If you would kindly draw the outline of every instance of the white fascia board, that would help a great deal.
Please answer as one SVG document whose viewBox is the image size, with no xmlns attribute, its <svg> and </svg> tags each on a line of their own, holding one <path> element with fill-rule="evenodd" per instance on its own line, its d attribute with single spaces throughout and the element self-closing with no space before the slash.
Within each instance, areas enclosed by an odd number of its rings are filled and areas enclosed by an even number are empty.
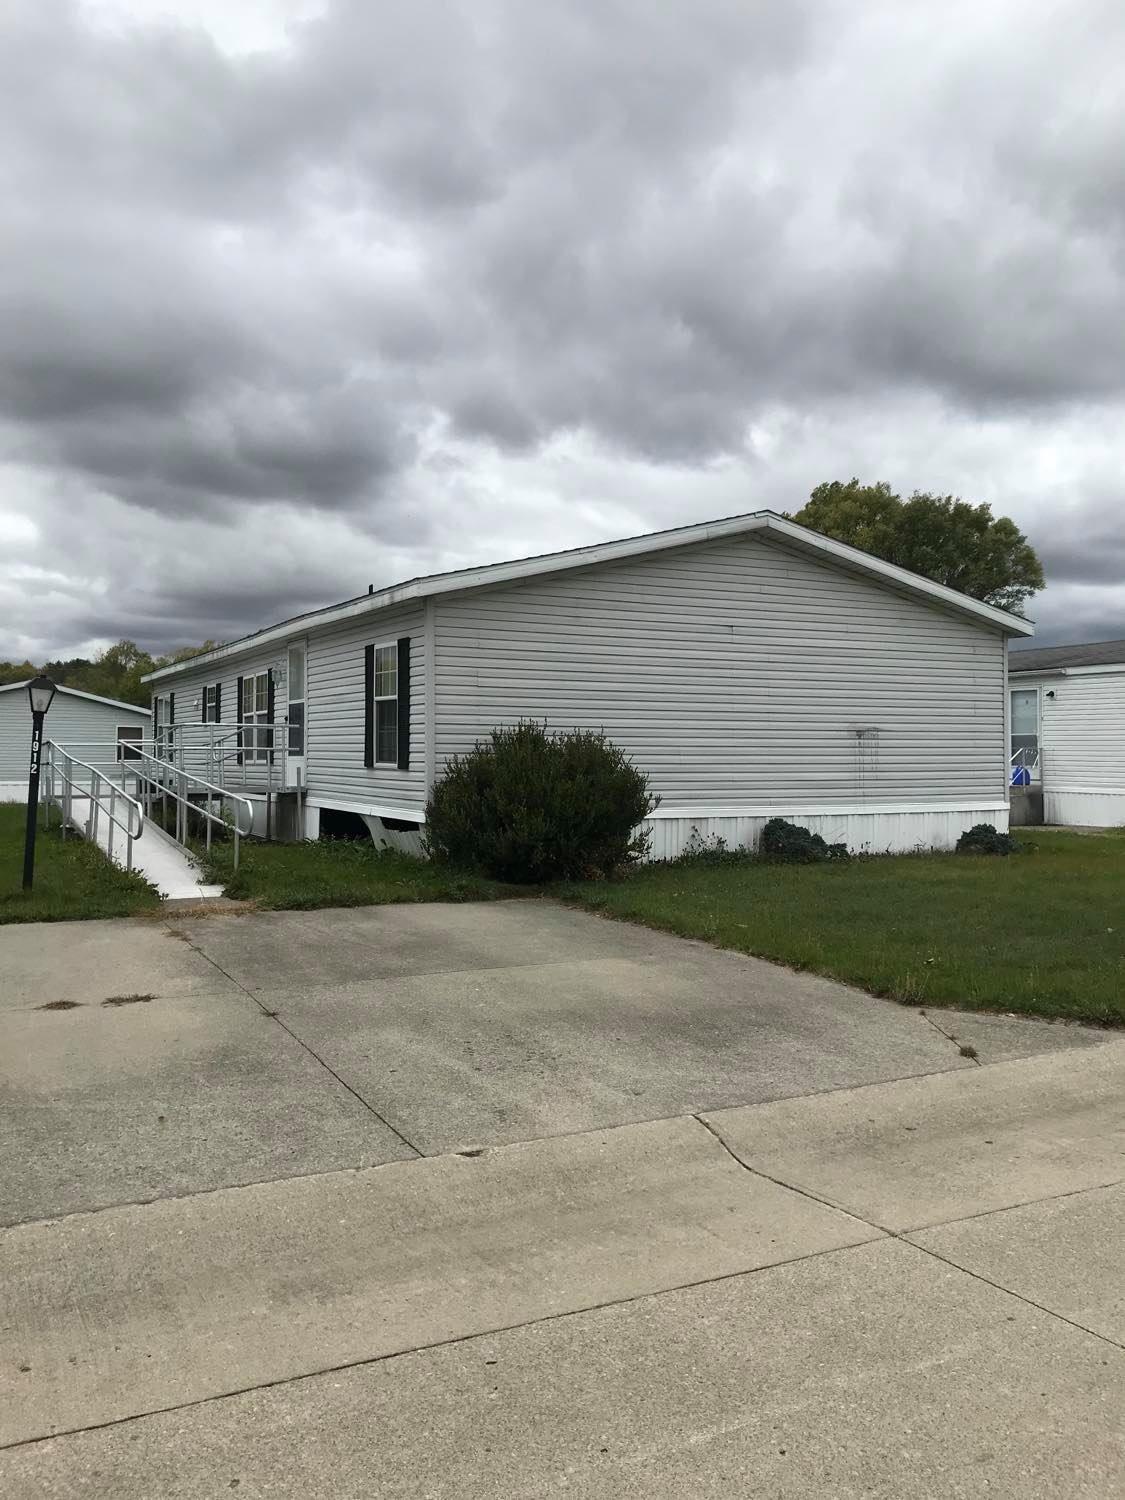
<svg viewBox="0 0 1125 1500">
<path fill-rule="evenodd" d="M 1118 675 L 1125 674 L 1125 663 L 1105 663 L 1070 667 L 1062 669 L 1062 675 L 1068 677 L 1083 676 Z"/>
<path fill-rule="evenodd" d="M 163 681 L 289 639 L 295 632 L 310 633 L 371 613 L 447 593 L 498 585 L 758 531 L 770 531 L 798 545 L 994 625 L 1011 635 L 1034 635 L 1034 624 L 793 523 L 770 511 L 761 511 L 628 539 L 408 581 L 308 615 L 290 619 L 196 657 L 145 675 L 144 682 Z"/>
<path fill-rule="evenodd" d="M 1106 663 L 1066 667 L 1021 669 L 1017 666 L 1009 665 L 1010 677 L 1055 679 L 1071 677 L 1112 676 L 1125 674 L 1125 663 Z"/>
</svg>

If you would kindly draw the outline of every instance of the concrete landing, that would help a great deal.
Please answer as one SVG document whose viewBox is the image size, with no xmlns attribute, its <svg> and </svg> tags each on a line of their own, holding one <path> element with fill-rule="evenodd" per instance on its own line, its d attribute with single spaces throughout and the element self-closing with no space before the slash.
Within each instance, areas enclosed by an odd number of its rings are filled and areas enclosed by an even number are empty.
<svg viewBox="0 0 1125 1500">
<path fill-rule="evenodd" d="M 147 819 L 141 836 L 133 845 L 133 869 L 151 883 L 165 899 L 207 899 L 222 896 L 222 886 L 205 883 L 198 865 L 179 844 Z M 114 826 L 105 815 L 104 808 L 98 819 L 96 843 L 113 861 L 125 867 L 127 841 L 122 831 Z M 84 829 L 89 815 L 89 799 L 75 797 L 72 802 L 72 821 L 79 830 Z"/>
</svg>

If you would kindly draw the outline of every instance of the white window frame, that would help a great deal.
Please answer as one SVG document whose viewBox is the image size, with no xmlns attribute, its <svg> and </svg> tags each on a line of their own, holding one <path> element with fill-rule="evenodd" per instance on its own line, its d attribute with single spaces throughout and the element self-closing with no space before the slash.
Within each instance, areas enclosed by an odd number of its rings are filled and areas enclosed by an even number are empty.
<svg viewBox="0 0 1125 1500">
<path fill-rule="evenodd" d="M 373 692 L 373 733 L 375 766 L 397 767 L 399 744 L 398 701 L 398 645 L 397 640 L 374 644 Z M 391 691 L 380 693 L 380 653 L 391 653 L 393 678 Z M 380 717 L 389 717 L 393 737 L 392 752 L 388 759 L 381 754 Z"/>
<path fill-rule="evenodd" d="M 153 735 L 156 753 L 160 754 L 162 749 L 170 746 L 172 725 L 169 720 L 169 706 L 172 694 L 158 694 L 155 698 L 155 709 L 153 723 Z"/>
<path fill-rule="evenodd" d="M 242 727 L 243 764 L 267 763 L 270 755 L 268 728 L 263 732 L 262 726 L 269 726 L 269 668 L 260 672 L 244 675 L 242 685 L 242 700 L 239 707 Z"/>
<path fill-rule="evenodd" d="M 218 712 L 219 683 L 212 683 L 204 686 L 203 691 L 203 723 L 219 723 Z"/>
<path fill-rule="evenodd" d="M 308 676 L 308 660 L 307 641 L 303 639 L 287 643 L 287 689 L 288 709 L 286 717 L 287 728 L 286 735 L 288 755 L 299 762 L 305 754 L 306 740 Z M 294 671 L 294 658 L 300 662 L 300 697 L 295 697 L 293 692 L 296 675 Z M 294 723 L 294 709 L 300 710 Z"/>
</svg>

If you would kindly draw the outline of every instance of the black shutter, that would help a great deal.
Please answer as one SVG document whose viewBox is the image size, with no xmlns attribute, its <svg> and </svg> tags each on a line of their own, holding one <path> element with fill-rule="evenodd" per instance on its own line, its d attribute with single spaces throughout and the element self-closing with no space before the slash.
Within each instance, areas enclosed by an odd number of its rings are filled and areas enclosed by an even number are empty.
<svg viewBox="0 0 1125 1500">
<path fill-rule="evenodd" d="M 170 693 L 168 699 L 168 724 L 174 724 L 175 720 L 175 693 Z"/>
<path fill-rule="evenodd" d="M 240 675 L 237 679 L 237 722 L 239 726 L 236 742 L 238 747 L 237 762 L 240 766 L 244 760 L 243 749 L 243 732 L 241 726 L 243 721 L 244 679 Z"/>
<path fill-rule="evenodd" d="M 205 683 L 201 689 L 201 723 L 207 723 L 207 686 Z"/>
<path fill-rule="evenodd" d="M 375 764 L 374 686 L 374 671 L 375 649 L 374 645 L 365 646 L 364 664 L 364 766 L 372 769 Z"/>
<path fill-rule="evenodd" d="M 215 711 L 215 722 L 222 724 L 221 699 L 222 685 L 220 681 L 216 686 Z"/>
<path fill-rule="evenodd" d="M 274 735 L 275 695 L 275 677 L 274 670 L 270 668 L 267 675 L 268 686 L 267 691 L 267 720 L 268 726 L 266 740 L 269 750 L 269 758 L 270 764 L 274 764 Z"/>
<path fill-rule="evenodd" d="M 398 749 L 397 765 L 399 769 L 408 770 L 410 766 L 410 650 L 411 638 L 406 637 L 397 639 L 397 703 Z"/>
</svg>

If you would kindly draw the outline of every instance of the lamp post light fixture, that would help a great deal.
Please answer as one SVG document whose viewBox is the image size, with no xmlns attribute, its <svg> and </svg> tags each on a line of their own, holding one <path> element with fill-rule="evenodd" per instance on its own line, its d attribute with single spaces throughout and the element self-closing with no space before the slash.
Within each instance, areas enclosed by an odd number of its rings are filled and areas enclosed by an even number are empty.
<svg viewBox="0 0 1125 1500">
<path fill-rule="evenodd" d="M 31 889 L 33 881 L 37 810 L 38 806 L 43 722 L 56 692 L 55 684 L 42 673 L 27 685 L 32 718 L 32 734 L 24 860 L 23 890 Z"/>
</svg>

